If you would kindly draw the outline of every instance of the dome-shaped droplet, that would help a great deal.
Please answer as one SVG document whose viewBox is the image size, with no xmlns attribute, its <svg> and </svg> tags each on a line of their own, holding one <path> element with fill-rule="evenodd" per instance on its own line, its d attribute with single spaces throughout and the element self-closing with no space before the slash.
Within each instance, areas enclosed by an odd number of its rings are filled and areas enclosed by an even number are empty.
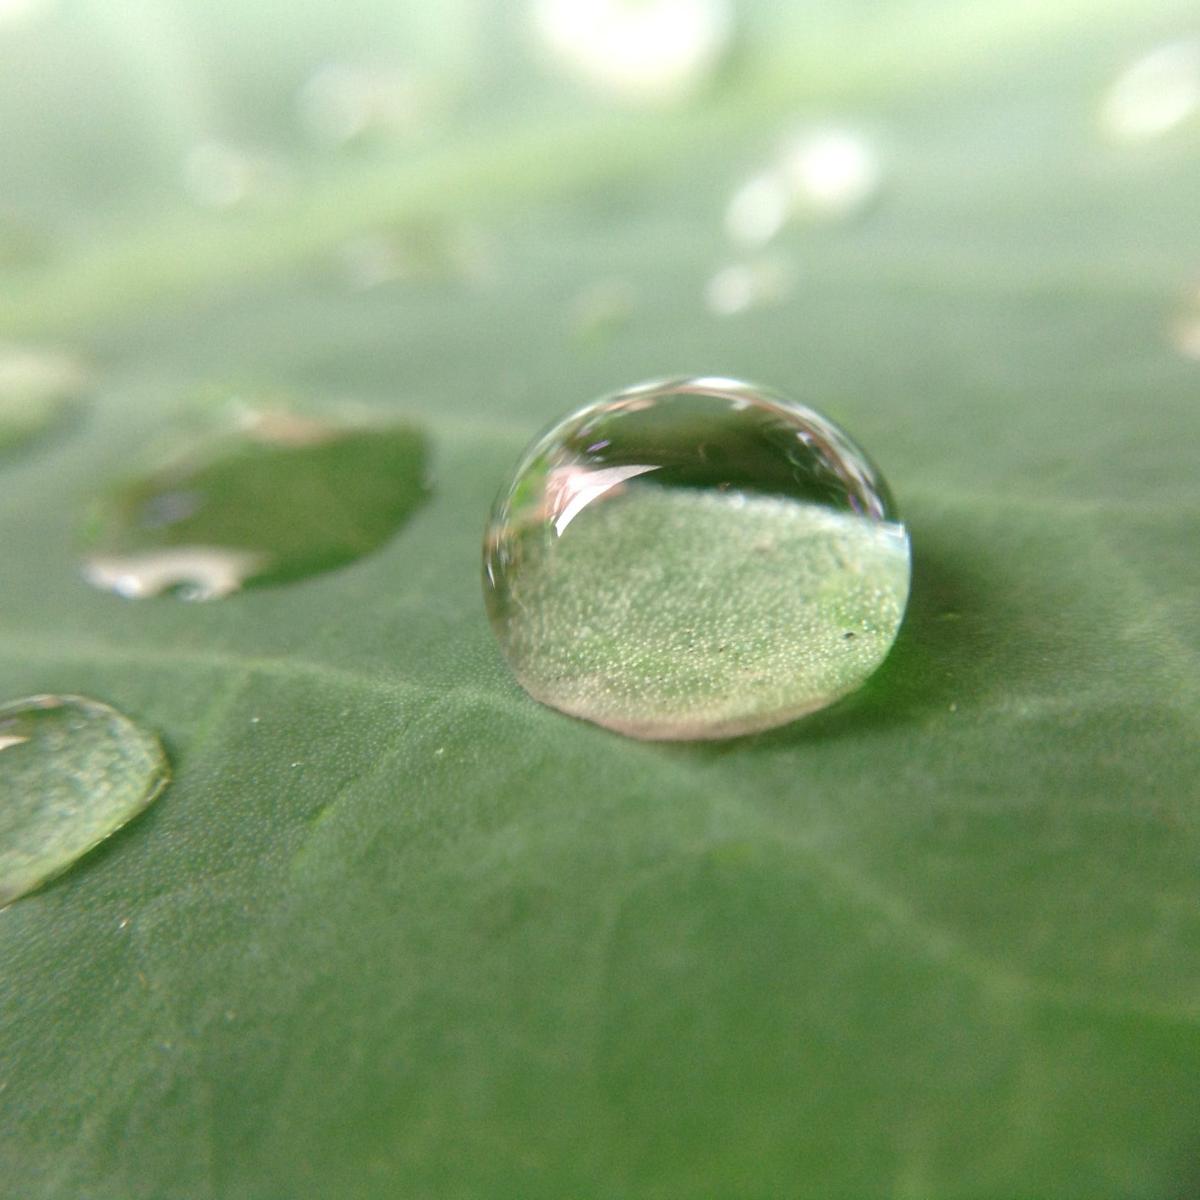
<svg viewBox="0 0 1200 1200">
<path fill-rule="evenodd" d="M 159 740 L 116 710 L 96 701 L 74 696 L 41 695 L 0 705 L 0 907 L 57 875 L 148 806 L 159 795 L 170 775 Z"/>
<path fill-rule="evenodd" d="M 715 738 L 767 729 L 823 707 L 858 687 L 880 665 L 898 633 L 910 585 L 909 539 L 878 470 L 841 429 L 816 412 L 733 380 L 706 378 L 645 384 L 584 408 L 556 425 L 529 449 L 494 505 L 484 543 L 484 590 L 492 626 L 518 679 L 534 697 L 550 706 L 636 737 L 655 739 Z"/>
</svg>

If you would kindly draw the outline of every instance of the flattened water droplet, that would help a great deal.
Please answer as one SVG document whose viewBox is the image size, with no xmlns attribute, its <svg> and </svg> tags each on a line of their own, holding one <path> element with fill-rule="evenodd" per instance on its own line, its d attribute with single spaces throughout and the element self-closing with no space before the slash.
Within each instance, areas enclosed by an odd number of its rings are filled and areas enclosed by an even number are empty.
<svg viewBox="0 0 1200 1200">
<path fill-rule="evenodd" d="M 22 699 L 0 706 L 0 907 L 29 892 L 68 867 L 144 809 L 159 795 L 170 778 L 167 761 L 158 739 L 109 706 L 83 697 L 43 695 Z"/>
<path fill-rule="evenodd" d="M 339 567 L 382 546 L 427 498 L 425 438 L 413 427 L 339 424 L 285 411 L 268 410 L 251 414 L 243 411 L 239 431 L 218 437 L 143 478 L 121 484 L 95 502 L 89 515 L 84 575 L 95 586 L 133 599 L 169 594 L 186 600 L 222 599 L 244 587 L 282 583 Z"/>
<path fill-rule="evenodd" d="M 910 573 L 909 538 L 877 469 L 838 427 L 817 412 L 735 381 L 707 378 L 647 384 L 598 402 L 566 418 L 533 444 L 496 501 L 484 538 L 484 592 L 492 627 L 518 679 L 536 699 L 561 710 L 633 736 L 652 739 L 715 738 L 763 730 L 824 707 L 858 687 L 880 665 L 897 635 L 907 600 Z"/>
<path fill-rule="evenodd" d="M 87 384 L 87 372 L 77 357 L 62 351 L 0 345 L 0 453 L 36 435 L 60 417 L 78 397 Z"/>
<path fill-rule="evenodd" d="M 731 37 L 732 17 L 727 0 L 537 0 L 533 11 L 537 34 L 562 66 L 586 82 L 622 100 L 644 104 L 669 104 L 691 97 L 711 75 L 727 48 Z"/>
</svg>

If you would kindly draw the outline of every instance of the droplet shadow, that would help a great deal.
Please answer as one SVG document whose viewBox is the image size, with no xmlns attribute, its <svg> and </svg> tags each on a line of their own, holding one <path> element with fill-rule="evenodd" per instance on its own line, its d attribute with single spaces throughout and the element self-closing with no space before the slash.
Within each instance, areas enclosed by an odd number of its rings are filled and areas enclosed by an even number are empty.
<svg viewBox="0 0 1200 1200">
<path fill-rule="evenodd" d="M 912 586 L 905 618 L 896 642 L 881 668 L 856 692 L 824 710 L 781 727 L 745 737 L 707 743 L 674 743 L 673 752 L 714 757 L 817 743 L 861 734 L 866 730 L 910 724 L 936 713 L 946 713 L 952 705 L 978 692 L 978 664 L 994 659 L 1005 636 L 1004 622 L 990 620 L 989 609 L 997 592 L 980 577 L 977 561 L 967 563 L 938 542 L 919 535 L 914 546 Z M 981 646 L 981 640 L 995 643 L 988 647 Z"/>
</svg>

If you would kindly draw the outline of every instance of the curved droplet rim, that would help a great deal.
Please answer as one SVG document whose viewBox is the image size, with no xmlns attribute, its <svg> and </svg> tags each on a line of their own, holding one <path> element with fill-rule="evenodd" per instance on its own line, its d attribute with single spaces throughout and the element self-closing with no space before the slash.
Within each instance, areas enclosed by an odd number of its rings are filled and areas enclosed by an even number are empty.
<svg viewBox="0 0 1200 1200">
<path fill-rule="evenodd" d="M 34 879 L 12 892 L 5 891 L 0 880 L 0 910 L 19 899 L 35 894 L 68 872 L 119 831 L 140 816 L 161 796 L 173 779 L 170 761 L 159 737 L 113 706 L 82 695 L 70 693 L 40 693 L 3 703 L 0 707 L 0 722 L 32 708 L 75 708 L 93 716 L 118 722 L 123 736 L 127 733 L 137 738 L 146 751 L 149 782 L 137 804 L 117 821 L 73 854 L 69 860 L 40 874 Z"/>
</svg>

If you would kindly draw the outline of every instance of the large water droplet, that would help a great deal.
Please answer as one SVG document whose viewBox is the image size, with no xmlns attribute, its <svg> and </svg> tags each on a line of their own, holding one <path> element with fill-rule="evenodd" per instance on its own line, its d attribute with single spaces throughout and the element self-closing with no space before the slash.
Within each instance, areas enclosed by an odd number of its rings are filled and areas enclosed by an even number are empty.
<svg viewBox="0 0 1200 1200">
<path fill-rule="evenodd" d="M 87 383 L 87 371 L 74 355 L 61 351 L 0 345 L 0 452 L 28 440 L 58 419 L 77 398 Z"/>
<path fill-rule="evenodd" d="M 555 708 L 636 737 L 657 739 L 714 738 L 769 728 L 825 706 L 858 687 L 881 664 L 897 634 L 907 600 L 910 570 L 909 541 L 880 474 L 841 429 L 814 411 L 730 379 L 690 379 L 644 385 L 589 406 L 561 421 L 529 449 L 494 506 L 484 540 L 484 591 L 492 626 L 518 679 L 534 697 Z"/>
<path fill-rule="evenodd" d="M 147 807 L 162 791 L 169 779 L 169 767 L 158 739 L 111 707 L 83 697 L 42 695 L 0 705 L 0 907 L 25 894 L 61 872 Z"/>
<path fill-rule="evenodd" d="M 382 546 L 427 498 L 425 439 L 414 427 L 343 425 L 270 409 L 245 415 L 239 432 L 216 438 L 147 476 L 120 485 L 94 502 L 88 524 L 84 576 L 96 586 L 133 599 L 168 594 L 193 601 L 221 598 L 248 586 L 282 583 L 339 567 Z"/>
</svg>

